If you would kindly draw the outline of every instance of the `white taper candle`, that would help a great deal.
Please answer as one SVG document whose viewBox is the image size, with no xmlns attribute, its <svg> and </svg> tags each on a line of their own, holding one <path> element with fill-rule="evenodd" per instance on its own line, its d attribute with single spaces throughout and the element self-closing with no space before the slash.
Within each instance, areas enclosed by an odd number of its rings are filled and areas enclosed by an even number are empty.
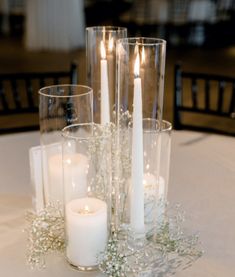
<svg viewBox="0 0 235 277">
<path fill-rule="evenodd" d="M 131 190 L 131 203 L 130 220 L 132 231 L 137 234 L 144 233 L 145 229 L 144 220 L 144 196 L 143 173 L 143 134 L 142 111 L 142 97 L 141 78 L 139 77 L 140 63 L 139 53 L 138 52 L 134 67 L 134 72 L 135 76 L 134 81 L 134 89 L 133 112 L 133 122 L 132 145 L 132 160 L 131 183 L 132 181 Z"/>
<path fill-rule="evenodd" d="M 108 68 L 107 64 L 106 53 L 104 43 L 102 40 L 100 45 L 101 51 L 101 124 L 104 125 L 110 122 L 110 112 L 109 95 L 108 76 Z"/>
</svg>

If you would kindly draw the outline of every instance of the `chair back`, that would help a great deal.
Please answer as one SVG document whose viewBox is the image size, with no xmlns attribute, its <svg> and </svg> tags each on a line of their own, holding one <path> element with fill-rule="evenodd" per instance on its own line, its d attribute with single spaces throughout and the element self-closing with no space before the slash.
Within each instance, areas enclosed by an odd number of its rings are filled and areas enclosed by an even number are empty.
<svg viewBox="0 0 235 277">
<path fill-rule="evenodd" d="M 190 72 L 182 71 L 180 64 L 176 64 L 175 69 L 174 92 L 174 128 L 179 130 L 182 129 L 187 129 L 201 131 L 221 133 L 222 134 L 235 135 L 235 78 L 220 75 L 212 74 Z M 198 115 L 204 115 L 201 117 Z"/>
<path fill-rule="evenodd" d="M 20 132 L 34 130 L 39 130 L 38 107 L 38 90 L 45 86 L 63 84 L 77 84 L 77 65 L 75 62 L 71 64 L 69 71 L 52 72 L 18 73 L 0 74 L 0 134 L 7 133 Z"/>
</svg>

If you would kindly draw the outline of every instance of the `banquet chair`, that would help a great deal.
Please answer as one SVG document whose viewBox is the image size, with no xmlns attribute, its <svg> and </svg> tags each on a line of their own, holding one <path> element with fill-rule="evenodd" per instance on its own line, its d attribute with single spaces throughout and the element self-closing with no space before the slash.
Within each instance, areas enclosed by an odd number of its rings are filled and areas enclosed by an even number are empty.
<svg viewBox="0 0 235 277">
<path fill-rule="evenodd" d="M 174 81 L 174 129 L 179 130 L 185 129 L 199 131 L 210 132 L 227 135 L 235 136 L 235 78 L 226 76 L 203 73 L 187 72 L 182 70 L 181 64 L 177 63 L 175 66 Z"/>
<path fill-rule="evenodd" d="M 19 73 L 0 74 L 0 134 L 39 130 L 38 107 L 38 91 L 41 87 L 60 84 L 77 84 L 77 66 L 76 62 L 71 63 L 70 70 L 66 71 L 49 72 Z"/>
</svg>

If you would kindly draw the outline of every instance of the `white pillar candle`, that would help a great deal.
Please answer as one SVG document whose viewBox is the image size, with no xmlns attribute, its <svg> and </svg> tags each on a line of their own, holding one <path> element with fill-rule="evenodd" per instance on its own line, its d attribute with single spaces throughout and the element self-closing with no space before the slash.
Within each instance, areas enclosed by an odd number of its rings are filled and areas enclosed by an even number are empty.
<svg viewBox="0 0 235 277">
<path fill-rule="evenodd" d="M 156 176 L 150 173 L 146 173 L 145 175 L 144 173 L 144 178 L 143 182 L 144 186 L 144 196 L 145 216 L 145 221 L 147 232 L 148 230 L 148 224 L 152 225 L 154 214 L 154 208 L 158 197 L 156 194 L 158 189 L 157 186 L 157 181 Z M 151 228 L 153 226 L 150 226 L 150 230 Z"/>
<path fill-rule="evenodd" d="M 138 52 L 134 67 L 134 72 L 135 76 L 134 81 L 134 89 L 133 112 L 133 122 L 132 145 L 132 159 L 131 182 L 131 198 L 130 219 L 131 227 L 134 233 L 139 234 L 144 233 L 145 229 L 144 222 L 144 197 L 143 174 L 143 143 L 142 108 L 142 99 L 141 78 L 139 77 L 140 61 L 139 54 Z"/>
<path fill-rule="evenodd" d="M 162 224 L 164 220 L 166 196 L 166 184 L 165 180 L 161 175 L 159 178 L 158 199 L 157 212 L 157 223 L 158 225 Z"/>
<path fill-rule="evenodd" d="M 63 174 L 62 159 L 62 155 L 60 154 L 50 155 L 48 162 L 48 188 L 49 188 L 48 192 L 49 196 L 48 194 L 49 201 L 57 201 L 57 200 L 63 203 Z"/>
<path fill-rule="evenodd" d="M 49 200 L 55 201 L 59 200 L 63 204 L 64 196 L 64 191 L 66 195 L 66 199 L 69 199 L 86 196 L 87 190 L 87 174 L 88 160 L 86 156 L 78 153 L 79 154 L 71 154 L 65 157 L 64 164 L 65 168 L 64 169 L 64 183 L 63 181 L 63 166 L 62 155 L 60 154 L 50 155 L 48 162 L 48 191 L 49 197 L 48 195 Z M 63 184 L 65 185 L 63 189 Z"/>
<path fill-rule="evenodd" d="M 154 216 L 156 217 L 157 223 L 161 223 L 163 220 L 164 216 L 163 216 L 165 209 L 164 200 L 165 202 L 165 181 L 163 177 L 161 176 L 159 177 L 159 181 L 157 181 L 157 179 L 154 174 L 149 173 L 145 173 L 147 174 L 144 174 L 144 194 L 145 216 L 145 223 L 147 224 L 153 222 Z M 157 214 L 155 214 L 155 204 L 157 210 Z"/>
<path fill-rule="evenodd" d="M 144 218 L 145 224 L 147 224 L 153 221 L 155 204 L 157 204 L 157 215 L 154 215 L 159 219 L 163 216 L 161 216 L 164 212 L 164 208 L 161 204 L 165 199 L 165 181 L 163 177 L 161 175 L 159 178 L 159 183 L 158 185 L 157 178 L 151 173 L 146 173 L 145 172 L 143 181 L 144 193 Z M 131 192 L 128 193 L 128 194 L 126 207 L 128 211 L 130 208 L 130 203 L 131 199 L 130 196 Z M 127 182 L 129 183 L 129 187 L 131 188 L 131 179 Z"/>
<path fill-rule="evenodd" d="M 62 147 L 61 143 L 54 143 L 44 146 L 42 146 L 42 161 L 43 171 L 43 186 L 45 201 L 46 204 L 58 200 L 62 203 L 63 197 L 63 181 L 62 160 Z M 51 164 L 50 159 L 55 156 L 59 158 L 56 159 L 56 164 L 58 164 L 59 169 L 56 169 L 56 166 L 55 166 L 51 168 Z M 54 170 L 52 169 L 55 168 Z"/>
<path fill-rule="evenodd" d="M 109 94 L 108 75 L 108 70 L 106 57 L 106 53 L 104 43 L 102 40 L 100 45 L 101 51 L 101 124 L 104 125 L 110 122 L 110 111 Z"/>
<path fill-rule="evenodd" d="M 69 262 L 75 266 L 82 267 L 93 267 L 97 265 L 97 257 L 100 253 L 100 252 L 104 251 L 106 246 L 108 237 L 107 224 L 107 205 L 105 202 L 95 198 L 81 198 L 70 201 L 66 206 L 66 236 L 67 241 L 66 254 Z"/>
<path fill-rule="evenodd" d="M 63 162 L 64 166 L 64 188 L 65 200 L 66 204 L 71 199 L 79 198 L 87 196 L 88 187 L 87 186 L 87 178 L 89 166 L 88 160 L 87 156 L 84 155 L 80 153 L 75 154 L 65 155 Z"/>
</svg>

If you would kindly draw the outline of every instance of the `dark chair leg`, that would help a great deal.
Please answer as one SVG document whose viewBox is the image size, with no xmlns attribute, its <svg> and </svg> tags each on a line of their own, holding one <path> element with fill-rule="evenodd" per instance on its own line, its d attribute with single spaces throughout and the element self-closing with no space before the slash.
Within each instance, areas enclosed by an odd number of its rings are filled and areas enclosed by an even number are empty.
<svg viewBox="0 0 235 277">
<path fill-rule="evenodd" d="M 181 117 L 180 112 L 178 108 L 180 107 L 181 103 L 182 82 L 181 70 L 181 66 L 180 63 L 177 63 L 175 66 L 174 79 L 174 114 L 173 123 L 174 129 L 179 130 L 181 129 Z"/>
</svg>

